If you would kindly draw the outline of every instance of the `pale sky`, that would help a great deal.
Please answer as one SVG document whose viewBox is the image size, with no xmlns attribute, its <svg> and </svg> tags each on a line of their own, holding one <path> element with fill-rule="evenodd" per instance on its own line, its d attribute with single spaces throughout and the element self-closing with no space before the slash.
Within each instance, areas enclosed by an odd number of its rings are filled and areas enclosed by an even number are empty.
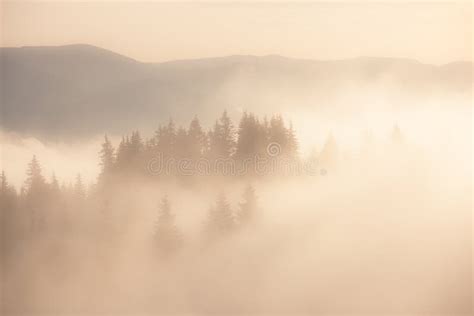
<svg viewBox="0 0 474 316">
<path fill-rule="evenodd" d="M 457 60 L 472 60 L 472 2 L 379 2 L 363 1 L 306 3 L 245 1 L 241 2 L 133 2 L 101 1 L 87 2 L 71 1 L 41 2 L 11 1 L 2 3 L 2 46 L 58 45 L 78 43 L 86 43 L 109 49 L 139 60 L 156 62 L 177 59 L 200 58 L 239 54 L 262 55 L 275 54 L 298 58 L 321 59 L 338 59 L 362 56 L 375 56 L 413 58 L 425 63 L 442 64 Z"/>
</svg>

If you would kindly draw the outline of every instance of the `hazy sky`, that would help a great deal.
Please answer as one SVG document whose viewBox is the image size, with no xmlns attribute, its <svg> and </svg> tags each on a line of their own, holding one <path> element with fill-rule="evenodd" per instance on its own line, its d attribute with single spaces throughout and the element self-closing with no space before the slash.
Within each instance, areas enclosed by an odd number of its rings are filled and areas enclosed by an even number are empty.
<svg viewBox="0 0 474 316">
<path fill-rule="evenodd" d="M 88 43 L 116 51 L 142 61 L 155 61 L 240 54 L 264 55 L 277 54 L 292 57 L 320 59 L 335 59 L 362 56 L 378 56 L 414 58 L 423 62 L 440 64 L 456 60 L 472 60 L 472 2 L 466 2 L 373 2 L 366 1 L 305 3 L 275 2 L 204 2 L 194 3 L 172 2 L 128 2 L 106 1 L 82 2 L 71 1 L 41 2 L 10 1 L 2 2 L 3 46 L 46 45 L 58 45 L 76 43 Z"/>
</svg>

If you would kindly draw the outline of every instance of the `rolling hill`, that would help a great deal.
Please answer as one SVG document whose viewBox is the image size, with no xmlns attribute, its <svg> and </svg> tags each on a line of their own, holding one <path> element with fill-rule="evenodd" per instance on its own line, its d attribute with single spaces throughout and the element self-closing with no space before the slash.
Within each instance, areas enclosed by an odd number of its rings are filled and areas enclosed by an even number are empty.
<svg viewBox="0 0 474 316">
<path fill-rule="evenodd" d="M 411 98 L 470 94 L 472 87 L 472 64 L 468 62 L 457 62 L 440 66 L 423 64 L 413 60 L 405 59 L 365 57 L 344 60 L 326 61 L 293 59 L 275 55 L 258 57 L 240 55 L 206 59 L 182 60 L 159 63 L 144 63 L 91 45 L 70 45 L 53 47 L 38 47 L 0 48 L 1 68 L 1 125 L 2 129 L 53 140 L 83 137 L 105 132 L 120 133 L 139 127 L 146 131 L 153 129 L 171 116 L 179 122 L 185 122 L 197 114 L 205 123 L 209 123 L 222 109 L 228 109 L 234 118 L 243 110 L 265 113 L 300 111 L 317 115 L 330 115 L 334 113 L 350 115 L 365 109 L 360 100 L 351 102 L 351 97 L 361 91 L 383 95 L 384 101 L 394 107 L 412 106 L 410 102 L 399 101 Z"/>
</svg>

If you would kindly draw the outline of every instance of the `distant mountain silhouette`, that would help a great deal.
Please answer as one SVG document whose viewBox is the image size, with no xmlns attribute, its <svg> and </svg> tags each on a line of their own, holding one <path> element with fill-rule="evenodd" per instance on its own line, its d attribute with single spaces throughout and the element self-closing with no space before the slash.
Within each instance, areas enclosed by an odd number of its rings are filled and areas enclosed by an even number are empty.
<svg viewBox="0 0 474 316">
<path fill-rule="evenodd" d="M 313 113 L 336 111 L 357 111 L 358 104 L 334 105 L 331 101 L 350 89 L 359 88 L 371 91 L 383 90 L 388 99 L 400 95 L 430 95 L 442 93 L 468 93 L 472 87 L 472 62 L 457 62 L 441 66 L 429 65 L 406 59 L 364 57 L 344 60 L 326 61 L 295 59 L 274 55 L 258 57 L 237 55 L 225 57 L 174 61 L 159 63 L 144 63 L 91 45 L 69 45 L 53 47 L 0 48 L 1 66 L 2 109 L 1 128 L 51 139 L 85 136 L 107 132 L 122 132 L 143 124 L 144 128 L 154 128 L 170 116 L 178 120 L 189 120 L 197 113 L 205 123 L 222 109 L 246 109 L 256 112 L 268 113 L 301 109 Z"/>
</svg>

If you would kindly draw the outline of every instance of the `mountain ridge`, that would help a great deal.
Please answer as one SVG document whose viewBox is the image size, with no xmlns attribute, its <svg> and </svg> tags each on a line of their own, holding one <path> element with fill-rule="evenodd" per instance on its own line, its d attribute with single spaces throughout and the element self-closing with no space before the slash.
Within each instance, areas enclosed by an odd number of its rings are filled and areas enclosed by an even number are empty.
<svg viewBox="0 0 474 316">
<path fill-rule="evenodd" d="M 147 64 L 162 64 L 178 62 L 200 61 L 239 58 L 254 58 L 258 59 L 273 58 L 307 62 L 325 62 L 323 63 L 350 61 L 399 61 L 415 63 L 423 65 L 427 65 L 435 67 L 443 67 L 453 64 L 474 65 L 473 61 L 465 60 L 456 60 L 440 64 L 426 63 L 413 58 L 399 57 L 383 57 L 368 55 L 363 55 L 354 57 L 333 59 L 319 59 L 305 58 L 291 57 L 278 54 L 253 55 L 249 54 L 241 54 L 223 55 L 208 57 L 187 58 L 158 61 L 141 61 L 125 54 L 115 52 L 115 51 L 91 44 L 81 43 L 75 43 L 77 44 L 53 45 L 41 45 L 9 46 L 0 46 L 0 52 L 3 50 L 31 50 L 54 49 L 84 49 L 92 51 L 100 51 L 122 57 L 138 63 Z"/>
<path fill-rule="evenodd" d="M 86 44 L 50 46 L 0 47 L 2 90 L 2 118 L 0 124 L 3 129 L 47 138 L 84 136 L 108 132 L 121 133 L 137 126 L 156 126 L 171 116 L 182 122 L 189 120 L 198 113 L 207 124 L 214 118 L 216 112 L 227 109 L 235 116 L 243 109 L 260 113 L 272 113 L 290 111 L 302 111 L 324 115 L 330 112 L 343 111 L 348 114 L 364 110 L 355 106 L 337 106 L 338 100 L 356 87 L 386 95 L 387 102 L 396 104 L 398 94 L 429 96 L 441 93 L 469 94 L 472 88 L 472 62 L 457 61 L 443 65 L 424 64 L 415 60 L 379 57 L 363 57 L 327 61 L 291 58 L 278 55 L 255 56 L 249 55 L 236 55 L 208 58 L 178 60 L 155 63 L 142 62 L 109 50 Z"/>
</svg>

